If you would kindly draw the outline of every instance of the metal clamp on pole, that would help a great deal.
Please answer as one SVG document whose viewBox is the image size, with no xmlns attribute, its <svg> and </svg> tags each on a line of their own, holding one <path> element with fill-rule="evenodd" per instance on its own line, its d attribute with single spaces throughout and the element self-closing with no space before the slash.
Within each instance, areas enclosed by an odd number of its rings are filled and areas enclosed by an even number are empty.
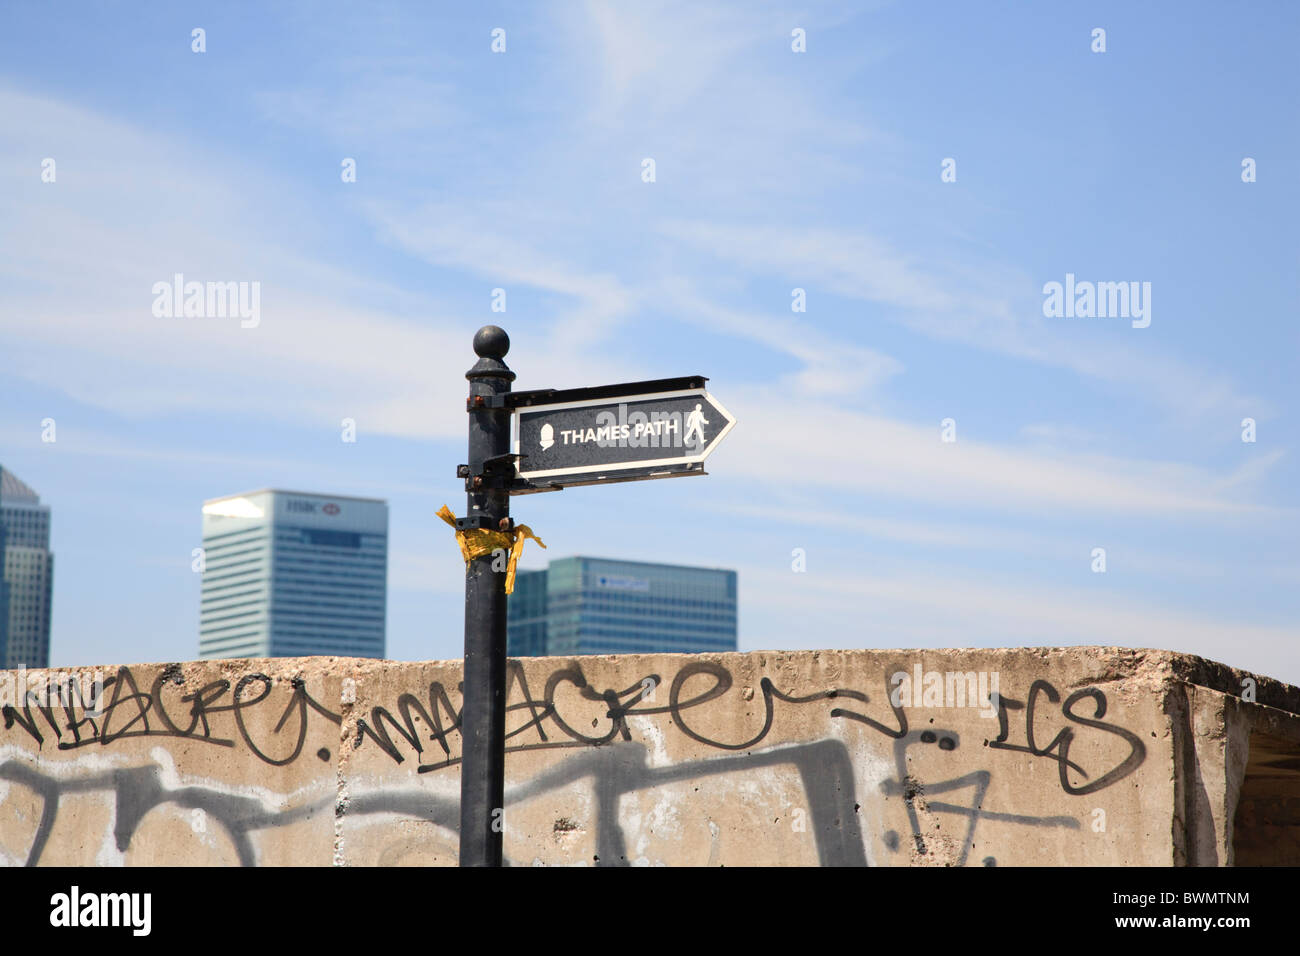
<svg viewBox="0 0 1300 956">
<path fill-rule="evenodd" d="M 488 530 L 505 530 L 499 528 L 500 521 L 496 521 L 485 515 L 476 515 L 457 518 L 455 522 L 455 530 L 464 531 L 477 529 Z M 509 522 L 509 518 L 499 520 Z"/>
<path fill-rule="evenodd" d="M 510 407 L 509 400 L 510 392 L 491 395 L 470 395 L 466 401 L 466 412 L 485 409 L 500 409 Z"/>
<path fill-rule="evenodd" d="M 514 484 L 517 472 L 514 462 L 525 456 L 511 453 L 492 457 L 484 461 L 481 473 L 472 475 L 468 465 L 458 466 L 457 475 L 465 479 L 465 489 L 467 493 L 484 490 L 510 489 Z"/>
</svg>

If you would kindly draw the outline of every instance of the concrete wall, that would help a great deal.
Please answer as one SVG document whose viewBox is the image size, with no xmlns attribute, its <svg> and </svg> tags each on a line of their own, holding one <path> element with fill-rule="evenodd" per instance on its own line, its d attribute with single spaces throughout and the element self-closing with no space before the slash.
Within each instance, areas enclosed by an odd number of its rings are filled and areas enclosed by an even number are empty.
<svg viewBox="0 0 1300 956">
<path fill-rule="evenodd" d="M 1091 647 L 1058 649 L 809 652 L 528 659 L 510 665 L 505 853 L 514 865 L 1212 865 L 1300 861 L 1300 690 L 1202 660 L 1166 652 Z M 9 864 L 450 865 L 457 861 L 459 662 L 407 663 L 330 658 L 219 661 L 106 668 L 101 712 L 78 698 L 40 707 L 45 672 L 0 673 L 0 859 Z M 978 697 L 996 689 L 996 706 L 956 696 L 973 678 Z M 15 702 L 20 679 L 28 685 L 27 704 Z"/>
</svg>

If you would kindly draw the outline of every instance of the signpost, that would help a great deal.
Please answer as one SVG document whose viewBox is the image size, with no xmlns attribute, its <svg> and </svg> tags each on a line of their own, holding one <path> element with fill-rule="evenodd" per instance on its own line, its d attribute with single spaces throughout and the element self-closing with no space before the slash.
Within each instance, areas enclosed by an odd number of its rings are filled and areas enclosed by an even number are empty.
<svg viewBox="0 0 1300 956">
<path fill-rule="evenodd" d="M 511 396 L 514 412 L 514 453 L 520 456 L 516 471 L 523 484 L 515 494 L 589 484 L 703 474 L 703 461 L 736 423 L 730 413 L 705 390 L 703 376 L 561 391 L 521 392 Z"/>
<path fill-rule="evenodd" d="M 506 655 L 506 617 L 505 570 L 487 553 L 467 561 L 465 585 L 465 634 L 461 727 L 462 747 L 459 858 L 461 866 L 501 866 L 502 856 Z M 502 532 L 510 530 L 507 460 L 510 424 L 509 413 L 499 401 L 508 394 L 515 375 L 502 360 L 509 349 L 509 338 L 502 329 L 487 325 L 474 336 L 473 347 L 480 359 L 466 375 L 471 387 L 466 407 L 469 413 L 468 462 L 457 470 L 466 483 L 467 513 L 456 521 L 458 531 L 477 529 Z"/>
<path fill-rule="evenodd" d="M 509 347 L 508 334 L 494 325 L 478 330 L 473 344 L 480 361 L 465 375 L 470 383 L 468 463 L 457 468 L 467 487 L 467 514 L 455 522 L 458 532 L 476 529 L 509 534 L 514 527 L 508 511 L 510 495 L 555 491 L 574 486 L 705 474 L 702 463 L 735 425 L 735 418 L 704 389 L 706 378 L 698 376 L 565 390 L 510 391 L 515 375 L 503 361 Z M 460 826 L 460 866 L 501 866 L 502 859 L 506 669 L 506 571 L 492 553 L 484 553 L 467 560 L 466 577 Z"/>
</svg>

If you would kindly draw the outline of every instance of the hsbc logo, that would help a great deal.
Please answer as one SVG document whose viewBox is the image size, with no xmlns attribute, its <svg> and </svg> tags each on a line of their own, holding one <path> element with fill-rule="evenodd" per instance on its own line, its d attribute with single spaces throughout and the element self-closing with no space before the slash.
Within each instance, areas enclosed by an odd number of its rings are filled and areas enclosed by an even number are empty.
<svg viewBox="0 0 1300 956">
<path fill-rule="evenodd" d="M 286 502 L 286 510 L 294 513 L 317 514 L 317 503 L 300 499 L 291 499 Z M 341 510 L 340 506 L 332 502 L 328 502 L 319 507 L 320 512 L 326 515 L 333 516 L 339 514 Z"/>
</svg>

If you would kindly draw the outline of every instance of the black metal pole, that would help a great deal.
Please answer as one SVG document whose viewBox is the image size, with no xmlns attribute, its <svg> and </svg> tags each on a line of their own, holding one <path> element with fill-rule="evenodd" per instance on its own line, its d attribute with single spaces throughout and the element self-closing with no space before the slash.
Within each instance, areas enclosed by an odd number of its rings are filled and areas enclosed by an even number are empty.
<svg viewBox="0 0 1300 956">
<path fill-rule="evenodd" d="M 500 866 L 502 862 L 506 655 L 506 605 L 504 560 L 487 554 L 473 559 L 467 566 L 465 584 L 465 627 L 459 863 L 463 866 Z M 510 342 L 505 330 L 489 325 L 478 330 L 472 343 L 479 360 L 466 376 L 470 384 L 466 516 L 457 522 L 462 528 L 509 529 L 509 468 L 487 463 L 510 452 L 510 412 L 496 397 L 510 391 L 515 375 L 503 362 Z"/>
</svg>

